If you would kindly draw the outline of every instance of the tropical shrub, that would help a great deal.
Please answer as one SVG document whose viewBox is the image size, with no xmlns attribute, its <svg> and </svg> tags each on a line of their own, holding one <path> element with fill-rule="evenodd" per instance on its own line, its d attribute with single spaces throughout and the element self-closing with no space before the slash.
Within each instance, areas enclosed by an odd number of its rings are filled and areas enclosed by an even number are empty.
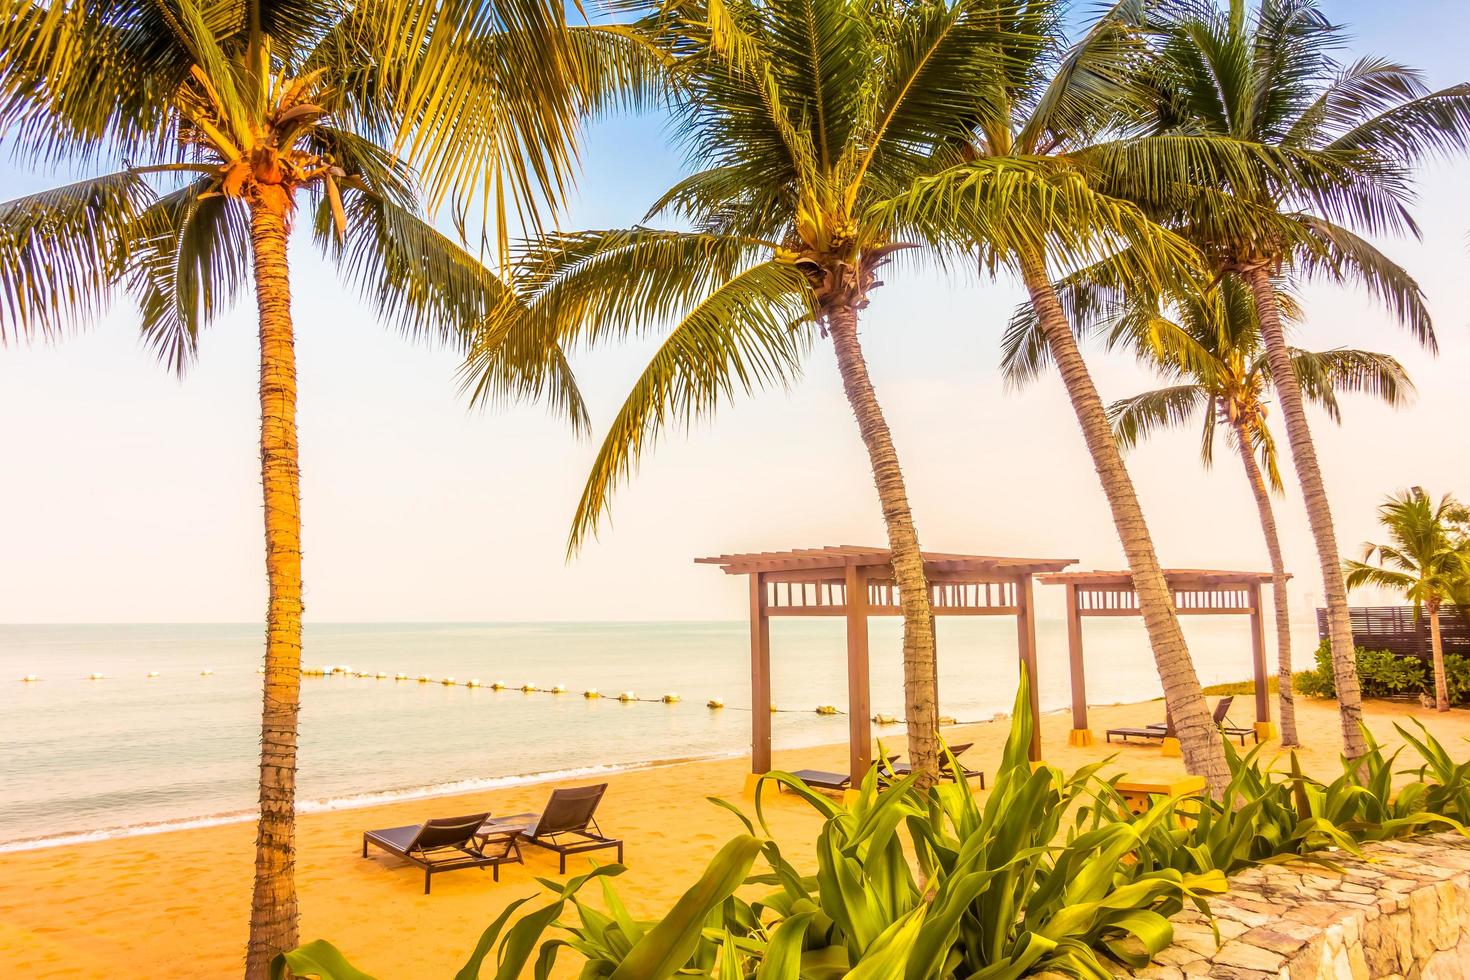
<svg viewBox="0 0 1470 980">
<path fill-rule="evenodd" d="M 1394 697 L 1413 696 L 1433 689 L 1427 662 L 1417 657 L 1396 655 L 1388 651 L 1366 649 L 1359 646 L 1356 650 L 1357 670 L 1363 697 Z M 1330 698 L 1336 696 L 1329 641 L 1323 639 L 1315 654 L 1316 666 L 1314 670 L 1301 672 L 1294 676 L 1294 686 L 1308 696 Z M 1470 658 L 1450 655 L 1445 659 L 1452 701 L 1470 699 Z M 1455 663 L 1454 673 L 1449 673 L 1452 659 Z"/>
</svg>

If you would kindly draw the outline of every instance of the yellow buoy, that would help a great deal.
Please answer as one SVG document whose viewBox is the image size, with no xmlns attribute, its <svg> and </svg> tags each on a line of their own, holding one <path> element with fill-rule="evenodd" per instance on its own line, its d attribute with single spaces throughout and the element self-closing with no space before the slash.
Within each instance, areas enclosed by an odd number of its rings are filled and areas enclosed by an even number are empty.
<svg viewBox="0 0 1470 980">
<path fill-rule="evenodd" d="M 503 680 L 497 680 L 490 685 L 493 690 L 498 691 L 504 690 L 507 685 Z"/>
<path fill-rule="evenodd" d="M 451 686 L 455 684 L 455 679 L 452 677 L 446 677 L 441 680 L 441 684 L 445 686 Z"/>
<path fill-rule="evenodd" d="M 478 678 L 473 678 L 465 682 L 465 686 L 469 688 L 476 688 L 480 686 L 480 682 Z"/>
<path fill-rule="evenodd" d="M 946 726 L 952 726 L 958 724 L 955 718 L 951 716 L 945 716 L 941 715 L 938 720 L 938 724 Z"/>
<path fill-rule="evenodd" d="M 150 678 L 154 678 L 160 676 L 160 671 L 155 670 L 147 672 L 146 676 Z"/>
<path fill-rule="evenodd" d="M 37 682 L 41 680 L 40 676 L 35 674 L 28 674 L 19 679 L 23 682 L 28 683 Z"/>
<path fill-rule="evenodd" d="M 663 695 L 661 699 L 662 703 L 669 704 L 678 703 L 681 699 L 677 693 L 670 692 Z"/>
<path fill-rule="evenodd" d="M 89 675 L 88 679 L 93 681 L 105 679 L 103 673 L 94 672 Z"/>
<path fill-rule="evenodd" d="M 596 689 L 589 689 L 583 692 L 583 697 L 587 699 L 596 699 L 600 698 L 600 692 Z"/>
<path fill-rule="evenodd" d="M 895 724 L 899 721 L 894 715 L 878 713 L 873 716 L 872 720 L 875 724 L 882 725 L 891 725 Z"/>
<path fill-rule="evenodd" d="M 399 672 L 394 675 L 394 680 L 405 680 L 409 679 L 409 675 L 405 673 Z"/>
<path fill-rule="evenodd" d="M 630 691 L 623 691 L 618 696 L 618 701 L 625 703 L 637 700 L 634 692 Z"/>
<path fill-rule="evenodd" d="M 832 705 L 821 705 L 816 708 L 816 713 L 819 715 L 834 715 L 838 714 L 838 709 Z"/>
<path fill-rule="evenodd" d="M 200 676 L 209 676 L 213 674 L 213 669 L 206 668 L 200 671 Z"/>
<path fill-rule="evenodd" d="M 532 684 L 528 683 L 520 686 L 519 690 L 524 693 L 532 693 L 538 691 L 538 688 Z"/>
<path fill-rule="evenodd" d="M 426 683 L 431 680 L 430 676 L 426 674 L 421 674 L 423 675 L 419 675 L 417 679 L 419 683 Z"/>
<path fill-rule="evenodd" d="M 723 700 L 719 698 L 712 698 L 707 703 L 707 707 L 713 709 L 719 709 L 724 707 L 725 705 Z"/>
<path fill-rule="evenodd" d="M 564 685 L 556 684 L 549 691 L 554 694 L 561 694 L 566 693 L 567 688 Z"/>
<path fill-rule="evenodd" d="M 387 676 L 386 672 L 379 671 L 375 673 L 375 679 L 385 679 Z"/>
</svg>

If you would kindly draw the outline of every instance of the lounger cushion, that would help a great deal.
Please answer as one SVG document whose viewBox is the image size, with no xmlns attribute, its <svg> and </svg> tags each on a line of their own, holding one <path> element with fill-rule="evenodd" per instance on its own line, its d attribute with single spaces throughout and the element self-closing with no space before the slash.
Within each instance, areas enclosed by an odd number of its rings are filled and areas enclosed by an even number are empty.
<svg viewBox="0 0 1470 980">
<path fill-rule="evenodd" d="M 407 826 L 366 832 L 365 836 L 385 849 L 404 854 L 422 830 L 420 825 Z"/>
<path fill-rule="evenodd" d="M 793 776 L 810 786 L 818 788 L 835 789 L 844 789 L 850 784 L 850 777 L 843 774 L 826 771 L 803 769 L 789 773 Z"/>
</svg>

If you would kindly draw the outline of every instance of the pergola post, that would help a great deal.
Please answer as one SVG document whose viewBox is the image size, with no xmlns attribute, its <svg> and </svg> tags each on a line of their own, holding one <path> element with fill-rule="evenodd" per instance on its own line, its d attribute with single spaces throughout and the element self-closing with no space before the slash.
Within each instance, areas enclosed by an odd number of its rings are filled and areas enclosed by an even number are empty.
<svg viewBox="0 0 1470 980">
<path fill-rule="evenodd" d="M 1260 583 L 1253 583 L 1249 588 L 1250 624 L 1255 694 L 1255 729 L 1258 743 L 1275 737 L 1276 731 L 1271 721 L 1267 659 L 1263 617 L 1262 589 Z"/>
<path fill-rule="evenodd" d="M 1069 735 L 1069 745 L 1083 747 L 1094 744 L 1095 738 L 1089 726 L 1083 648 L 1082 626 L 1077 585 L 1068 583 L 1065 588 L 1070 682 L 1073 728 Z"/>
<path fill-rule="evenodd" d="M 866 578 L 861 568 L 851 564 L 845 570 L 845 597 L 848 697 L 851 785 L 856 788 L 872 765 L 870 675 L 868 641 L 868 603 Z"/>
<path fill-rule="evenodd" d="M 1041 760 L 1041 740 L 1039 698 L 1039 674 L 1036 655 L 1036 627 L 1032 575 L 1024 574 L 1016 578 L 1016 611 L 1019 661 L 1024 666 L 1028 682 L 1029 702 L 1033 724 L 1028 756 L 1033 763 Z"/>
<path fill-rule="evenodd" d="M 758 776 L 771 770 L 771 713 L 770 648 L 768 600 L 764 573 L 754 572 L 748 575 L 750 586 L 751 684 L 752 701 L 752 773 Z"/>
</svg>

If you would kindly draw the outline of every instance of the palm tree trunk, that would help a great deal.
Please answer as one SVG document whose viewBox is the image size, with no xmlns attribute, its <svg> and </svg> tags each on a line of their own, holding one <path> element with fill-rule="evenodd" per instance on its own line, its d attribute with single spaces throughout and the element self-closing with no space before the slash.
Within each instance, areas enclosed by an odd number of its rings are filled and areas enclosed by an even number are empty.
<svg viewBox="0 0 1470 980">
<path fill-rule="evenodd" d="M 1246 426 L 1238 422 L 1235 427 L 1236 442 L 1257 505 L 1259 518 L 1271 565 L 1274 614 L 1277 638 L 1279 705 L 1282 746 L 1287 747 L 1300 746 L 1296 724 L 1292 681 L 1293 671 L 1286 572 L 1269 492 L 1252 449 L 1250 434 Z"/>
<path fill-rule="evenodd" d="M 932 610 L 919 542 L 901 469 L 891 435 L 871 383 L 857 336 L 857 310 L 852 304 L 838 303 L 828 310 L 826 318 L 844 388 L 867 450 L 887 530 L 895 582 L 898 588 L 904 621 L 903 656 L 908 754 L 922 787 L 937 782 L 939 770 L 937 676 Z"/>
<path fill-rule="evenodd" d="M 1354 760 L 1368 751 L 1362 732 L 1362 711 L 1355 652 L 1347 603 L 1347 596 L 1334 525 L 1303 404 L 1299 382 L 1293 368 L 1280 319 L 1276 295 L 1265 265 L 1249 268 L 1244 274 L 1252 291 L 1274 384 L 1279 398 L 1295 466 L 1304 499 L 1322 573 L 1332 655 L 1334 677 L 1345 756 Z"/>
<path fill-rule="evenodd" d="M 1429 615 L 1436 699 L 1436 711 L 1447 712 L 1450 707 L 1439 614 L 1439 602 L 1432 601 L 1427 603 Z"/>
<path fill-rule="evenodd" d="M 1220 797 L 1231 779 L 1220 735 L 1205 700 L 1180 627 L 1171 592 L 1160 566 L 1139 501 L 1107 420 L 1105 408 L 1088 371 L 1042 261 L 1036 256 L 1022 256 L 1022 273 L 1040 325 L 1063 380 L 1110 508 L 1131 572 L 1138 603 L 1148 634 L 1170 714 L 1187 770 L 1205 778 L 1211 794 Z"/>
<path fill-rule="evenodd" d="M 277 194 L 262 194 L 251 201 L 251 230 L 259 320 L 260 354 L 261 453 L 267 576 L 269 584 L 259 783 L 260 808 L 246 973 L 247 980 L 265 980 L 271 957 L 298 944 L 298 905 L 294 879 L 294 815 L 302 617 L 302 597 L 295 360 L 286 247 L 290 201 L 276 189 Z"/>
</svg>

